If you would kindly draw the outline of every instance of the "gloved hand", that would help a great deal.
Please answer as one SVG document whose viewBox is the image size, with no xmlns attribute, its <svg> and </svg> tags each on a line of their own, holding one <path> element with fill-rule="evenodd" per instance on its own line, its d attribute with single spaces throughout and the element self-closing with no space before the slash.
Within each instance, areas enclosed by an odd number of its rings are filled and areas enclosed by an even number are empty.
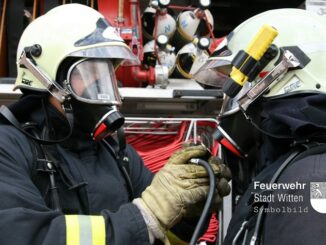
<svg viewBox="0 0 326 245">
<path fill-rule="evenodd" d="M 206 170 L 201 166 L 187 163 L 192 158 L 207 158 L 209 154 L 207 150 L 203 145 L 198 146 L 190 146 L 176 152 L 172 155 L 165 166 L 155 175 L 151 184 L 142 194 L 141 197 L 133 201 L 140 209 L 145 216 L 157 219 L 159 223 L 159 228 L 163 232 L 170 228 L 180 221 L 185 216 L 191 216 L 193 208 L 197 205 L 201 206 L 206 200 L 208 192 L 208 186 L 209 182 Z M 229 186 L 225 187 L 225 181 L 230 178 L 229 170 L 225 166 L 220 163 L 216 164 L 216 158 L 210 159 L 213 170 L 217 176 L 219 189 L 223 192 L 216 199 L 217 202 L 214 206 L 221 202 L 221 196 L 227 195 L 230 190 Z"/>
<path fill-rule="evenodd" d="M 209 164 L 219 166 L 220 170 L 216 175 L 216 188 L 214 200 L 212 204 L 211 210 L 212 212 L 217 210 L 222 202 L 223 197 L 228 195 L 230 193 L 231 189 L 231 188 L 228 182 L 230 181 L 232 177 L 230 169 L 225 165 L 221 159 L 215 156 L 211 156 L 208 161 Z M 201 202 L 196 204 L 189 207 L 190 212 L 185 215 L 187 217 L 196 217 L 200 216 L 204 207 L 206 200 L 206 199 Z"/>
</svg>

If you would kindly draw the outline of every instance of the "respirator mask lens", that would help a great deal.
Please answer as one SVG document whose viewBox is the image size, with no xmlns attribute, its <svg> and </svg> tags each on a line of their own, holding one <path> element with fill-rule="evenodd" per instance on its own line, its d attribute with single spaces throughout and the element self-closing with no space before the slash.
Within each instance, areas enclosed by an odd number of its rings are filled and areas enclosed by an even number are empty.
<svg viewBox="0 0 326 245">
<path fill-rule="evenodd" d="M 111 60 L 105 59 L 85 59 L 75 63 L 69 70 L 67 80 L 68 86 L 73 95 L 77 100 L 88 103 L 93 104 L 120 105 L 121 101 L 118 90 L 114 67 Z"/>
<path fill-rule="evenodd" d="M 111 60 L 105 59 L 83 59 L 73 64 L 68 71 L 67 80 L 67 85 L 73 96 L 72 101 L 72 107 L 75 120 L 75 126 L 81 130 L 91 135 L 94 140 L 98 141 L 112 134 L 120 128 L 124 123 L 124 116 L 117 110 L 116 106 L 121 104 L 121 101 L 118 90 L 114 67 Z"/>
</svg>

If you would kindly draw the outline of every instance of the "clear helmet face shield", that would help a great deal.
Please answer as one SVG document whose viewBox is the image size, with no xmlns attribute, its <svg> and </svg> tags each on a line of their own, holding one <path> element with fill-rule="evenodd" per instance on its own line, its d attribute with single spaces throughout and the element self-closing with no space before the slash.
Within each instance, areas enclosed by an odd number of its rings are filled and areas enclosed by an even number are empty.
<svg viewBox="0 0 326 245">
<path fill-rule="evenodd" d="M 115 72 L 114 67 L 111 60 L 105 59 L 83 59 L 73 64 L 70 68 L 67 75 L 67 82 L 68 88 L 74 97 L 78 100 L 87 103 L 91 104 L 114 105 L 121 105 L 121 99 L 119 94 Z"/>
<path fill-rule="evenodd" d="M 198 82 L 202 84 L 207 85 L 214 87 L 221 88 L 229 76 L 228 75 L 230 72 L 232 67 L 230 62 L 226 60 L 208 60 L 194 75 L 194 79 Z"/>
<path fill-rule="evenodd" d="M 119 60 L 119 65 L 130 66 L 140 65 L 140 61 L 137 56 L 133 54 L 127 46 L 121 45 L 117 41 L 115 45 L 109 46 L 95 47 L 79 50 L 69 54 L 68 56 L 71 57 L 75 57 L 96 58 L 103 58 Z M 92 40 L 88 41 L 91 42 Z"/>
<path fill-rule="evenodd" d="M 229 77 L 230 71 L 231 73 L 232 66 L 231 62 L 234 55 L 232 53 L 227 47 L 228 41 L 232 36 L 234 34 L 230 33 L 227 37 L 223 38 L 214 52 L 208 60 L 198 70 L 194 75 L 194 79 L 201 84 L 208 85 L 213 87 L 222 88 L 224 84 Z"/>
</svg>

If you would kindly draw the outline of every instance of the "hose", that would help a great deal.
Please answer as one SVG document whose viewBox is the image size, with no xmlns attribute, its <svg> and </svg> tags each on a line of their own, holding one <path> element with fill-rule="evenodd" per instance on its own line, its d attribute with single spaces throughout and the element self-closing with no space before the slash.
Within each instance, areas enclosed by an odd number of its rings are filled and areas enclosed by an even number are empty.
<svg viewBox="0 0 326 245">
<path fill-rule="evenodd" d="M 205 241 L 209 243 L 213 243 L 216 242 L 217 236 L 217 232 L 219 228 L 219 222 L 217 218 L 216 217 L 216 212 L 214 212 L 211 217 L 210 222 L 208 226 L 208 228 L 205 234 L 204 234 L 198 239 L 197 243 L 200 241 Z"/>
<path fill-rule="evenodd" d="M 210 212 L 210 209 L 214 199 L 215 190 L 216 186 L 216 178 L 214 173 L 209 163 L 201 159 L 197 159 L 192 159 L 191 158 L 190 163 L 197 164 L 203 166 L 206 170 L 208 174 L 209 180 L 209 189 L 207 199 L 204 206 L 202 213 L 196 226 L 193 234 L 189 244 L 192 245 L 196 245 L 196 243 L 203 228 Z"/>
<path fill-rule="evenodd" d="M 176 126 L 170 125 L 162 132 L 168 134 L 150 134 L 149 132 L 154 132 L 159 131 L 167 125 L 163 123 L 157 123 L 152 125 L 148 128 L 147 133 L 139 133 L 139 132 L 147 130 L 140 128 L 138 133 L 134 133 L 131 132 L 137 132 L 137 126 L 133 125 L 132 131 L 126 133 L 127 142 L 134 147 L 143 160 L 146 167 L 154 173 L 158 172 L 166 163 L 173 152 L 182 148 L 185 138 L 185 136 L 190 127 L 188 121 L 183 121 L 180 125 Z M 216 236 L 219 225 L 214 213 L 212 215 L 209 226 L 205 234 L 198 239 L 201 241 L 206 241 L 212 243 L 216 241 Z M 215 128 L 215 124 L 208 122 L 201 122 L 197 122 L 197 129 L 200 135 L 201 129 L 208 133 Z M 217 155 L 218 149 L 218 145 L 215 141 L 212 147 L 210 146 L 212 155 Z M 188 140 L 192 139 L 190 135 L 187 139 Z"/>
<path fill-rule="evenodd" d="M 183 121 L 179 127 L 175 128 L 175 127 L 168 129 L 164 132 L 169 132 L 173 131 L 178 130 L 177 134 L 156 135 L 154 134 L 139 134 L 135 136 L 137 137 L 132 137 L 126 133 L 128 143 L 132 145 L 136 150 L 143 160 L 146 167 L 155 173 L 161 169 L 166 163 L 169 158 L 173 152 L 182 148 L 183 139 L 188 123 Z M 156 124 L 153 128 L 163 126 L 160 124 Z"/>
</svg>

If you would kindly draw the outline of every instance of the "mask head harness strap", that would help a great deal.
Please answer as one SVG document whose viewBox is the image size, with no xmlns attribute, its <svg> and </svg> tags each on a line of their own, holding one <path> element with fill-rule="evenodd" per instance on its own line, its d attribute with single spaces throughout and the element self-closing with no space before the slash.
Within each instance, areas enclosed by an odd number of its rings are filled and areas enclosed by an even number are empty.
<svg viewBox="0 0 326 245">
<path fill-rule="evenodd" d="M 41 144 L 42 144 L 46 145 L 59 143 L 64 141 L 68 139 L 70 136 L 72 132 L 72 126 L 68 120 L 70 126 L 69 127 L 70 129 L 68 135 L 63 138 L 58 140 L 42 139 L 36 137 L 25 130 L 24 129 L 16 118 L 14 114 L 9 110 L 9 108 L 4 105 L 3 104 L 0 108 L 0 114 L 10 123 L 17 129 L 30 138 Z"/>
</svg>

